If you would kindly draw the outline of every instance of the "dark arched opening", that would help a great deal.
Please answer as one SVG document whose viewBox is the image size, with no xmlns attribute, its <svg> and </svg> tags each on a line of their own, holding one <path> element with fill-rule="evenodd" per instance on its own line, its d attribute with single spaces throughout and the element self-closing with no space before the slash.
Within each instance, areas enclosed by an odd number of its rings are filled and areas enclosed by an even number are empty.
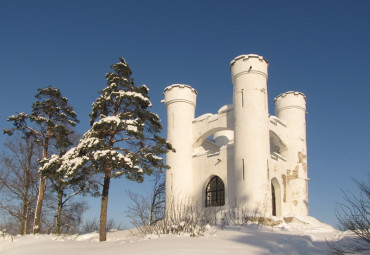
<svg viewBox="0 0 370 255">
<path fill-rule="evenodd" d="M 271 183 L 272 200 L 272 215 L 275 216 L 276 216 L 276 198 L 274 185 Z"/>
<path fill-rule="evenodd" d="M 272 208 L 272 215 L 275 216 L 280 216 L 282 215 L 281 200 L 281 191 L 279 183 L 277 179 L 275 178 L 274 177 L 271 181 L 271 190 Z"/>
<path fill-rule="evenodd" d="M 213 176 L 215 177 L 212 177 L 208 184 L 206 188 L 206 197 L 205 206 L 208 207 L 222 206 L 225 205 L 225 187 L 223 181 L 217 176 Z"/>
</svg>

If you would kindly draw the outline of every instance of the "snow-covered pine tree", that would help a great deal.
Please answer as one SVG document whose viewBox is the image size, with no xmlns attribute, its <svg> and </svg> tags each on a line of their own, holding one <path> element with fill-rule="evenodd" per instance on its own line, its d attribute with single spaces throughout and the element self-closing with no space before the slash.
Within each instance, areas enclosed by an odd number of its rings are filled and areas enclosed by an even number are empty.
<svg viewBox="0 0 370 255">
<path fill-rule="evenodd" d="M 13 122 L 13 128 L 3 130 L 4 134 L 12 135 L 16 131 L 21 131 L 24 135 L 25 139 L 32 136 L 43 148 L 43 158 L 47 158 L 49 151 L 53 146 L 56 149 L 66 146 L 71 143 L 68 139 L 68 135 L 73 131 L 69 128 L 79 122 L 73 109 L 68 103 L 68 99 L 63 97 L 59 89 L 49 86 L 43 89 L 39 89 L 35 96 L 37 100 L 33 104 L 31 114 L 21 113 L 9 117 L 7 120 Z M 40 173 L 38 197 L 35 211 L 33 231 L 35 233 L 40 233 L 41 229 L 41 217 L 42 205 L 44 197 L 46 177 Z"/>
<path fill-rule="evenodd" d="M 110 179 L 124 176 L 132 181 L 143 182 L 144 176 L 167 167 L 160 156 L 173 148 L 160 135 L 162 128 L 158 115 L 148 110 L 152 105 L 148 95 L 149 89 L 144 85 L 135 87 L 131 69 L 124 59 L 120 58 L 119 62 L 111 66 L 114 71 L 106 74 L 107 86 L 100 92 L 100 97 L 93 103 L 90 118 L 91 127 L 85 134 L 78 145 L 69 151 L 64 158 L 64 162 L 60 168 L 68 174 L 72 175 L 88 163 L 91 171 L 102 174 L 103 180 L 103 186 L 101 194 L 100 235 L 100 241 L 106 241 L 106 227 Z"/>
</svg>

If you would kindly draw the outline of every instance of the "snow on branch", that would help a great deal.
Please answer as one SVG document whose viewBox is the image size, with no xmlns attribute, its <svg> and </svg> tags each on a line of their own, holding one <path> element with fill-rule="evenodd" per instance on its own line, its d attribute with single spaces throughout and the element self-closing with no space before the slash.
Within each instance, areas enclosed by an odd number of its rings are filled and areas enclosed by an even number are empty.
<svg viewBox="0 0 370 255">
<path fill-rule="evenodd" d="M 99 121 L 94 123 L 93 128 L 96 127 L 100 126 L 107 123 L 108 124 L 118 126 L 126 126 L 127 130 L 137 132 L 137 128 L 138 122 L 137 124 L 138 119 L 132 120 L 123 120 L 118 116 L 109 116 L 105 117 L 102 117 Z"/>
<path fill-rule="evenodd" d="M 120 90 L 116 92 L 112 92 L 112 95 L 116 95 L 120 97 L 132 97 L 137 98 L 143 101 L 148 103 L 149 106 L 153 106 L 152 105 L 149 99 L 150 98 L 148 98 L 144 96 L 140 93 L 130 91 L 126 91 Z"/>
<path fill-rule="evenodd" d="M 93 153 L 94 160 L 98 161 L 104 158 L 108 157 L 112 159 L 112 160 L 123 161 L 131 168 L 133 167 L 133 164 L 130 157 L 129 156 L 125 156 L 115 150 L 98 150 Z"/>
</svg>

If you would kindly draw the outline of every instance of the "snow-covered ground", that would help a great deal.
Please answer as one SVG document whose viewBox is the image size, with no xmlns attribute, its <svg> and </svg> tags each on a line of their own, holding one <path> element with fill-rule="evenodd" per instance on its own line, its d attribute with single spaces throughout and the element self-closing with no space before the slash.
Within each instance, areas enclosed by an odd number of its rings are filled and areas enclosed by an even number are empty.
<svg viewBox="0 0 370 255">
<path fill-rule="evenodd" d="M 71 237 L 60 237 L 49 235 L 38 235 L 16 236 L 11 239 L 10 237 L 0 238 L 0 255 L 42 255 L 46 254 L 57 255 L 85 255 L 136 254 L 169 254 L 173 255 L 190 254 L 194 255 L 215 254 L 259 254 L 263 255 L 270 254 L 329 254 L 325 240 L 335 240 L 345 234 L 326 224 L 322 223 L 311 217 L 302 217 L 289 223 L 284 223 L 276 227 L 258 227 L 254 224 L 238 228 L 230 227 L 223 229 L 210 227 L 202 237 L 191 237 L 184 235 L 170 235 L 152 236 L 144 238 L 131 235 L 129 230 L 108 232 L 108 242 L 98 242 L 98 233 L 94 233 Z"/>
</svg>

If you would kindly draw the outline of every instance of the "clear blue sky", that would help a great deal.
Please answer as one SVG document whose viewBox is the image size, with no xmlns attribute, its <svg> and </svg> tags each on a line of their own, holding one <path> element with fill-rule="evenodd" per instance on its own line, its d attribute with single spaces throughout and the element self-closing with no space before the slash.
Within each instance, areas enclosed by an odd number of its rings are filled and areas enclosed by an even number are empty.
<svg viewBox="0 0 370 255">
<path fill-rule="evenodd" d="M 10 127 L 6 117 L 17 112 L 29 112 L 37 89 L 50 85 L 58 87 L 74 107 L 81 121 L 77 131 L 84 133 L 88 128 L 88 115 L 91 110 L 91 104 L 98 96 L 97 92 L 105 87 L 105 73 L 110 71 L 109 66 L 117 62 L 119 56 L 123 56 L 132 68 L 134 77 L 138 85 L 145 84 L 149 87 L 154 112 L 158 113 L 166 126 L 166 108 L 161 103 L 163 88 L 174 83 L 186 83 L 198 90 L 198 106 L 195 114 L 214 113 L 223 105 L 232 103 L 232 86 L 229 69 L 229 62 L 238 55 L 253 53 L 263 55 L 270 62 L 268 88 L 270 111 L 273 115 L 273 98 L 283 92 L 292 90 L 304 92 L 307 97 L 307 124 L 310 214 L 323 221 L 335 225 L 335 203 L 342 200 L 341 189 L 353 190 L 352 178 L 362 179 L 370 170 L 370 134 L 369 130 L 370 90 L 370 0 L 262 1 L 237 0 L 223 1 L 185 1 L 181 0 L 173 1 L 111 1 L 54 1 L 10 1 L 0 0 L 0 128 Z M 114 182 L 109 205 L 109 216 L 124 222 L 123 210 L 126 204 L 124 189 L 144 190 L 150 188 L 123 180 Z M 89 217 L 99 216 L 99 200 L 91 200 L 92 210 L 88 213 Z M 0 143 L 7 138 L 1 134 Z"/>
</svg>

